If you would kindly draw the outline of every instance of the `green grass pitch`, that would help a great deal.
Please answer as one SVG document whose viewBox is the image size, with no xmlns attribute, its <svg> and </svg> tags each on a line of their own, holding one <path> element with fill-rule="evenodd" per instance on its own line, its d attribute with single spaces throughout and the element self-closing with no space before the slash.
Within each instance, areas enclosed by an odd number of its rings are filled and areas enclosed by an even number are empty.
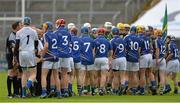
<svg viewBox="0 0 180 103">
<path fill-rule="evenodd" d="M 0 72 L 0 102 L 180 102 L 180 94 L 179 94 L 175 96 L 172 93 L 170 94 L 165 95 L 161 96 L 158 95 L 154 96 L 144 95 L 146 96 L 128 96 L 130 95 L 124 96 L 116 96 L 112 95 L 100 96 L 84 96 L 80 97 L 78 96 L 66 98 L 60 99 L 53 98 L 41 99 L 39 97 L 33 98 L 28 98 L 24 99 L 18 98 L 8 99 L 7 96 L 7 94 L 6 79 L 7 73 L 5 72 Z M 178 74 L 180 80 L 180 73 L 179 75 Z M 172 80 L 171 83 L 172 85 Z M 75 85 L 74 88 L 75 90 Z"/>
</svg>

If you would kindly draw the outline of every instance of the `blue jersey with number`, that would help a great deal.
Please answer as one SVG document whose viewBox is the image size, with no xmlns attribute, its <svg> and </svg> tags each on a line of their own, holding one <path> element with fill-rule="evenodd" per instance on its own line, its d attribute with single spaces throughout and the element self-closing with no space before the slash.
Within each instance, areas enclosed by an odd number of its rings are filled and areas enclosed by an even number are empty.
<svg viewBox="0 0 180 103">
<path fill-rule="evenodd" d="M 54 31 L 47 31 L 44 35 L 44 42 L 46 43 L 47 41 L 48 45 L 48 50 L 46 54 L 45 54 L 43 58 L 47 59 L 45 60 L 48 61 L 52 61 L 57 62 L 58 60 L 57 55 L 58 57 L 57 43 L 57 35 L 52 32 Z"/>
<path fill-rule="evenodd" d="M 104 57 L 108 57 L 109 50 L 113 49 L 112 48 L 112 47 L 109 41 L 103 36 L 99 36 L 94 40 L 95 46 L 95 57 L 98 58 Z"/>
<path fill-rule="evenodd" d="M 90 65 L 94 64 L 93 50 L 94 48 L 94 40 L 88 35 L 83 35 L 81 38 L 81 63 L 84 65 Z"/>
<path fill-rule="evenodd" d="M 77 63 L 81 61 L 80 58 L 81 60 L 80 55 L 81 51 L 80 53 L 81 47 L 81 41 L 79 37 L 72 34 L 71 43 L 72 41 L 72 55 L 74 63 Z"/>
<path fill-rule="evenodd" d="M 55 32 L 56 35 L 57 33 L 58 37 L 58 48 L 57 48 L 59 52 L 59 55 L 58 56 L 62 58 L 66 58 L 71 57 L 71 54 L 68 52 L 70 52 L 70 48 L 71 36 L 67 29 L 68 28 L 63 27 L 59 27 Z"/>
<path fill-rule="evenodd" d="M 158 47 L 159 51 L 159 58 L 163 58 L 165 54 L 166 51 L 165 44 L 162 39 L 163 38 L 158 37 L 155 41 L 155 45 L 157 49 Z"/>
<path fill-rule="evenodd" d="M 127 61 L 132 62 L 139 62 L 139 52 L 138 52 L 140 47 L 141 47 L 140 37 L 139 39 L 138 35 L 134 34 L 130 34 L 128 35 L 124 38 L 126 45 L 126 55 Z"/>
<path fill-rule="evenodd" d="M 171 57 L 172 60 L 177 59 L 178 59 L 179 55 L 178 57 L 179 53 L 178 55 L 179 51 L 175 42 L 173 41 L 172 40 L 168 46 L 168 50 L 171 55 L 172 53 L 172 59 Z"/>
<path fill-rule="evenodd" d="M 120 37 L 119 36 L 115 36 L 111 41 L 111 43 L 113 50 L 113 57 L 117 58 L 121 57 L 125 57 L 126 55 L 125 48 L 125 44 L 124 40 Z"/>
<path fill-rule="evenodd" d="M 150 37 L 146 35 L 142 34 L 140 34 L 139 37 L 142 45 L 141 50 L 141 55 L 149 54 L 151 52 L 150 45 Z"/>
</svg>

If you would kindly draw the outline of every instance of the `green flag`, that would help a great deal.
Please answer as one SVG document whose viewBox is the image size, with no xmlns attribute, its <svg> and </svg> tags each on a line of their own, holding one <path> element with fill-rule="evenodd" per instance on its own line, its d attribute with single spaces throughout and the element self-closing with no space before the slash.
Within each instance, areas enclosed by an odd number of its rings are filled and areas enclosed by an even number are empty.
<svg viewBox="0 0 180 103">
<path fill-rule="evenodd" d="M 167 8 L 167 4 L 166 4 L 164 17 L 163 22 L 162 34 L 162 38 L 163 42 L 165 42 L 167 35 L 168 21 Z"/>
</svg>

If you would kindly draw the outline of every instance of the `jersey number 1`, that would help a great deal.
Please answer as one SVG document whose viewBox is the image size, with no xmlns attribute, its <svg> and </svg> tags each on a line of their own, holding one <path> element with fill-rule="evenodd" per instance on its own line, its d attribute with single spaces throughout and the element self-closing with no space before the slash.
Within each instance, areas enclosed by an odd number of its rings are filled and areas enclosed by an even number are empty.
<svg viewBox="0 0 180 103">
<path fill-rule="evenodd" d="M 26 44 L 30 43 L 29 42 L 29 35 L 27 35 L 27 40 Z"/>
</svg>

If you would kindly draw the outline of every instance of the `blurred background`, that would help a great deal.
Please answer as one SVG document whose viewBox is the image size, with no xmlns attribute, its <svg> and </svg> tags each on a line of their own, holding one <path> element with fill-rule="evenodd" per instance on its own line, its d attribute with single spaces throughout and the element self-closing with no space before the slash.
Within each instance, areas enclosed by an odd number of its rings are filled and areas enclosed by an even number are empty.
<svg viewBox="0 0 180 103">
<path fill-rule="evenodd" d="M 168 16 L 172 8 L 170 7 L 176 8 L 170 14 L 174 13 L 172 16 L 172 21 L 175 21 L 175 25 L 179 28 L 177 28 L 172 31 L 179 31 L 177 32 L 171 32 L 177 34 L 174 36 L 180 35 L 180 9 L 178 5 L 180 4 L 179 0 L 0 0 L 0 45 L 0 70 L 7 67 L 5 56 L 5 45 L 6 37 L 10 34 L 11 30 L 11 25 L 14 21 L 19 20 L 24 16 L 30 16 L 32 19 L 32 25 L 40 25 L 46 21 L 50 21 L 55 22 L 59 18 L 64 18 L 67 23 L 73 22 L 79 27 L 86 22 L 90 22 L 93 27 L 97 27 L 103 25 L 107 21 L 111 22 L 115 25 L 120 22 L 124 23 L 128 23 L 134 25 L 140 24 L 147 25 L 151 25 L 155 27 L 162 28 L 162 19 L 164 15 L 165 8 L 165 4 L 167 3 L 168 9 Z"/>
</svg>

